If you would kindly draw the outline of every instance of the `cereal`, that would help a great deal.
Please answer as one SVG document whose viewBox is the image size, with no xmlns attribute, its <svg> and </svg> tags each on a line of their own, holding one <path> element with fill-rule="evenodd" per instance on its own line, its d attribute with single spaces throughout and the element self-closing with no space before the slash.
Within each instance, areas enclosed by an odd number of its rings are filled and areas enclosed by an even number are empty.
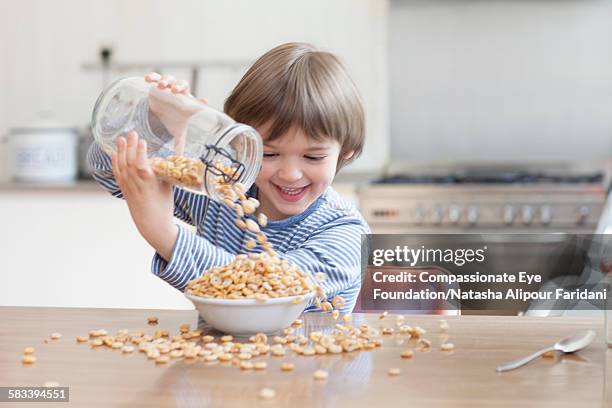
<svg viewBox="0 0 612 408">
<path fill-rule="evenodd" d="M 260 232 L 260 230 L 259 226 L 256 222 L 251 219 L 246 219 L 245 223 L 246 227 L 246 229 L 254 233 L 256 233 Z"/>
<path fill-rule="evenodd" d="M 450 351 L 454 350 L 454 344 L 449 342 L 445 342 L 440 345 L 440 349 L 443 351 Z"/>
<path fill-rule="evenodd" d="M 411 336 L 415 338 L 418 338 L 426 334 L 426 330 L 418 326 L 414 326 L 416 327 L 413 327 L 411 332 Z"/>
<path fill-rule="evenodd" d="M 422 338 L 423 339 L 419 339 L 418 343 L 421 347 L 421 349 L 426 349 L 430 347 L 432 342 L 426 339 Z"/>
<path fill-rule="evenodd" d="M 336 320 L 338 319 L 339 315 L 339 311 L 337 310 L 333 310 L 331 314 L 333 319 Z"/>
<path fill-rule="evenodd" d="M 151 166 L 154 172 L 157 176 L 168 180 L 172 182 L 176 182 L 187 187 L 191 187 L 201 189 L 203 184 L 204 168 L 204 163 L 198 159 L 191 159 L 186 157 L 174 155 L 171 155 L 165 158 L 157 157 L 151 159 Z"/>
<path fill-rule="evenodd" d="M 23 352 L 25 354 L 33 354 L 35 351 L 36 350 L 32 347 L 26 347 Z"/>
<path fill-rule="evenodd" d="M 543 358 L 554 358 L 555 356 L 555 352 L 554 350 L 551 350 L 544 352 L 542 355 Z M 447 343 L 450 344 L 452 345 L 452 343 Z"/>
<path fill-rule="evenodd" d="M 232 263 L 219 267 L 213 267 L 206 273 L 188 283 L 186 292 L 192 295 L 206 297 L 232 299 L 255 299 L 262 302 L 274 297 L 280 297 L 283 292 L 288 296 L 302 296 L 312 291 L 313 287 L 305 273 L 300 271 L 294 266 L 289 265 L 287 261 L 281 261 L 277 256 L 271 256 L 266 253 L 252 253 L 248 255 L 238 255 Z"/>
<path fill-rule="evenodd" d="M 274 389 L 270 388 L 262 388 L 259 392 L 259 398 L 268 400 L 276 397 L 276 392 Z"/>
<path fill-rule="evenodd" d="M 267 367 L 267 363 L 263 361 L 258 361 L 253 364 L 253 368 L 256 370 L 265 370 Z"/>
<path fill-rule="evenodd" d="M 257 217 L 259 225 L 263 228 L 264 227 L 266 227 L 268 220 L 267 216 L 265 214 L 261 213 Z"/>
<path fill-rule="evenodd" d="M 316 344 L 314 347 L 316 354 L 322 354 L 320 355 L 327 354 L 327 349 L 323 346 L 319 344 Z"/>
<path fill-rule="evenodd" d="M 344 306 L 345 304 L 345 299 L 342 297 L 338 295 L 337 295 L 332 298 L 332 302 L 331 302 L 334 308 L 338 309 Z"/>
<path fill-rule="evenodd" d="M 385 311 L 379 315 L 379 319 L 382 320 L 386 318 L 388 314 L 388 313 L 389 312 Z"/>
<path fill-rule="evenodd" d="M 248 360 L 252 358 L 252 354 L 248 353 L 240 353 L 238 356 L 239 359 L 242 360 Z"/>
<path fill-rule="evenodd" d="M 155 359 L 155 363 L 158 364 L 165 364 L 169 362 L 170 358 L 166 355 L 161 355 L 163 356 L 160 356 Z"/>
<path fill-rule="evenodd" d="M 148 317 L 147 320 L 148 324 L 153 325 L 159 324 L 158 323 L 158 317 L 152 316 L 150 317 Z"/>
<path fill-rule="evenodd" d="M 248 361 L 241 361 L 239 367 L 243 370 L 249 370 L 254 368 L 254 366 L 252 362 Z"/>
<path fill-rule="evenodd" d="M 342 346 L 336 344 L 332 344 L 328 346 L 327 350 L 332 354 L 337 354 L 342 353 L 343 349 Z"/>
<path fill-rule="evenodd" d="M 224 335 L 226 336 L 222 336 L 220 339 L 222 343 L 231 342 L 233 340 L 233 336 L 229 335 Z"/>
<path fill-rule="evenodd" d="M 94 347 L 98 347 L 103 345 L 104 343 L 102 339 L 98 338 L 95 339 L 91 341 L 91 346 Z"/>
<path fill-rule="evenodd" d="M 399 327 L 399 329 L 400 333 L 405 334 L 409 334 L 411 337 L 413 329 L 411 326 L 405 325 L 403 325 Z"/>
<path fill-rule="evenodd" d="M 221 361 L 231 361 L 233 357 L 231 353 L 224 353 L 220 355 L 219 354 L 218 359 Z"/>
<path fill-rule="evenodd" d="M 448 322 L 445 320 L 440 320 L 439 323 L 439 329 L 442 331 L 446 331 L 449 327 Z"/>
<path fill-rule="evenodd" d="M 22 362 L 25 364 L 32 364 L 36 362 L 36 357 L 32 354 L 24 354 L 22 358 Z"/>
<path fill-rule="evenodd" d="M 273 356 L 284 356 L 286 353 L 284 348 L 280 345 L 276 345 L 272 347 L 270 351 Z M 278 346 L 280 347 L 275 347 Z"/>
<path fill-rule="evenodd" d="M 394 329 L 389 327 L 386 327 L 382 328 L 382 334 L 385 335 L 390 335 L 394 333 Z"/>
<path fill-rule="evenodd" d="M 132 346 L 128 345 L 124 345 L 121 350 L 123 352 L 121 353 L 128 354 L 134 352 L 135 348 Z"/>
<path fill-rule="evenodd" d="M 390 368 L 388 371 L 388 375 L 391 376 L 396 376 L 400 375 L 400 371 L 401 372 L 399 368 Z"/>
<path fill-rule="evenodd" d="M 316 353 L 316 351 L 314 347 L 304 347 L 302 351 L 302 355 L 307 356 L 314 356 Z"/>
<path fill-rule="evenodd" d="M 280 369 L 284 372 L 293 371 L 295 367 L 296 366 L 292 363 L 285 362 L 280 365 Z"/>
<path fill-rule="evenodd" d="M 88 341 L 89 339 L 88 337 L 82 336 L 76 336 L 76 342 L 79 343 L 83 343 Z"/>
<path fill-rule="evenodd" d="M 50 336 L 51 339 L 53 340 L 57 340 L 61 338 L 63 336 L 59 333 L 52 333 Z"/>
<path fill-rule="evenodd" d="M 249 215 L 254 213 L 259 205 L 259 202 L 253 198 L 248 198 L 247 200 L 242 202 L 242 207 L 244 214 L 245 214 Z"/>
<path fill-rule="evenodd" d="M 405 350 L 401 352 L 400 355 L 402 359 L 408 359 L 412 358 L 414 354 L 412 350 Z"/>
<path fill-rule="evenodd" d="M 313 378 L 316 380 L 327 380 L 327 379 L 329 376 L 328 372 L 324 370 L 320 369 L 318 370 L 316 370 L 313 374 Z"/>
</svg>

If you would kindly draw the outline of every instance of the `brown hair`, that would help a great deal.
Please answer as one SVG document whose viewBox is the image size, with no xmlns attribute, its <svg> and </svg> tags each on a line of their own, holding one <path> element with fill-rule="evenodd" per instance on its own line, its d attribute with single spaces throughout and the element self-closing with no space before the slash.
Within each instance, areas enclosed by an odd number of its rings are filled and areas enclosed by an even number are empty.
<svg viewBox="0 0 612 408">
<path fill-rule="evenodd" d="M 365 115 L 359 94 L 353 82 L 337 57 L 330 53 L 316 50 L 311 44 L 299 43 L 287 43 L 276 47 L 262 55 L 247 71 L 225 102 L 224 109 L 227 114 L 237 121 L 257 127 L 271 121 L 271 125 L 267 140 L 277 139 L 293 125 L 299 126 L 307 135 L 317 140 L 330 138 L 339 142 L 341 149 L 338 165 L 338 169 L 359 156 L 363 148 L 365 132 Z M 344 155 L 354 150 L 354 155 L 345 161 Z"/>
</svg>

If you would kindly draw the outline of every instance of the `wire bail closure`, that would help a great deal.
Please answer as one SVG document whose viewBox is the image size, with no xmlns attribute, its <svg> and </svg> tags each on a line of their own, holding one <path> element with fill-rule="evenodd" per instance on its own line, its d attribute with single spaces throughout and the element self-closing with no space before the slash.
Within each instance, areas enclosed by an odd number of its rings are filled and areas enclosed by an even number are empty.
<svg viewBox="0 0 612 408">
<path fill-rule="evenodd" d="M 226 183 L 234 183 L 240 180 L 245 169 L 244 164 L 236 160 L 224 149 L 212 144 L 206 144 L 206 154 L 200 157 L 200 160 L 206 165 L 206 172 L 209 172 L 217 176 L 221 176 Z M 234 171 L 228 174 L 215 166 L 214 162 L 218 159 L 218 155 L 229 160 Z"/>
</svg>

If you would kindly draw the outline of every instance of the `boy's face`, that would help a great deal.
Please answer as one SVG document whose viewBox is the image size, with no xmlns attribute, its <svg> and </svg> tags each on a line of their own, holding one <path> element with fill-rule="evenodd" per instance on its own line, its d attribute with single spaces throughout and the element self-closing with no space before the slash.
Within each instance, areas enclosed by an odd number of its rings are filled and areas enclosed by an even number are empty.
<svg viewBox="0 0 612 408">
<path fill-rule="evenodd" d="M 267 141 L 269 123 L 257 128 L 263 139 L 264 145 L 264 155 L 261 170 L 256 180 L 256 184 L 259 189 L 260 212 L 266 214 L 270 220 L 280 220 L 302 213 L 324 192 L 331 183 L 335 175 L 340 151 L 340 144 L 334 140 L 317 141 L 311 138 L 298 127 L 294 126 L 281 136 L 273 141 Z"/>
</svg>

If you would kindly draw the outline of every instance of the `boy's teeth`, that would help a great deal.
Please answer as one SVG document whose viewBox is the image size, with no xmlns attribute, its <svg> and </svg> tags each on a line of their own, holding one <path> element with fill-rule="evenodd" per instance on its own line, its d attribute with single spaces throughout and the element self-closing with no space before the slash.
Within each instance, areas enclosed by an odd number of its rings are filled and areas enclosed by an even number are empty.
<svg viewBox="0 0 612 408">
<path fill-rule="evenodd" d="M 300 193 L 303 189 L 304 188 L 290 188 L 280 187 L 281 191 L 286 194 L 291 195 L 296 195 Z"/>
</svg>

